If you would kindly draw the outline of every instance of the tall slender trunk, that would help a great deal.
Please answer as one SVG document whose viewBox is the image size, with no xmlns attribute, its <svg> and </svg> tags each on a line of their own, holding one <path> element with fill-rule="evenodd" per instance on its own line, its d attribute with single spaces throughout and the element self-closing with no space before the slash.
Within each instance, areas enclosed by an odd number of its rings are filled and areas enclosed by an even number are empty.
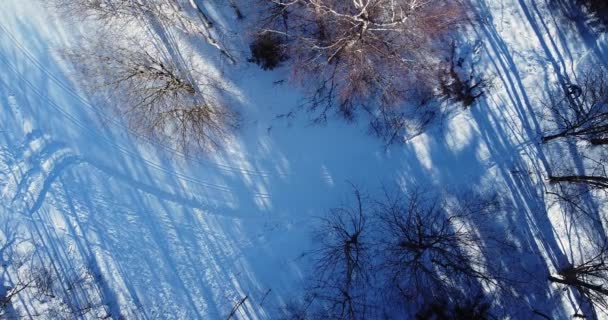
<svg viewBox="0 0 608 320">
<path fill-rule="evenodd" d="M 212 31 L 214 25 L 213 22 L 207 15 L 202 8 L 198 5 L 197 0 L 189 0 L 190 4 L 193 8 L 197 10 L 200 19 L 204 27 L 202 31 L 204 31 L 203 35 L 206 39 L 208 43 L 219 50 L 222 55 L 226 57 L 231 64 L 236 64 L 236 60 L 219 42 L 213 34 Z"/>
<path fill-rule="evenodd" d="M 591 284 L 586 282 L 581 281 L 577 279 L 570 280 L 566 280 L 551 276 L 549 276 L 548 279 L 549 281 L 554 282 L 561 283 L 566 285 L 583 287 L 597 292 L 608 296 L 608 289 L 607 289 L 600 285 Z"/>
<path fill-rule="evenodd" d="M 555 139 L 561 138 L 569 136 L 570 135 L 566 132 L 562 132 L 557 134 L 545 136 L 542 137 L 542 142 L 545 143 Z"/>
<path fill-rule="evenodd" d="M 568 182 L 573 183 L 582 183 L 591 185 L 602 188 L 608 188 L 608 178 L 599 176 L 572 175 L 574 176 L 549 176 L 550 183 Z"/>
<path fill-rule="evenodd" d="M 608 145 L 608 138 L 593 138 L 595 139 L 590 139 L 589 142 L 593 145 Z"/>
</svg>

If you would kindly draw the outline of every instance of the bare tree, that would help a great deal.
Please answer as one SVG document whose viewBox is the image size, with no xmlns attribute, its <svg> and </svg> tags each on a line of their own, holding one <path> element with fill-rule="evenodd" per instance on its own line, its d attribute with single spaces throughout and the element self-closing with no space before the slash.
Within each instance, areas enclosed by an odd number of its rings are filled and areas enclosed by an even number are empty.
<svg viewBox="0 0 608 320">
<path fill-rule="evenodd" d="M 354 281 L 363 280 L 367 277 L 365 265 L 367 258 L 367 245 L 365 241 L 366 223 L 366 216 L 365 207 L 363 196 L 359 190 L 355 189 L 354 194 L 356 202 L 353 208 L 347 206 L 338 208 L 331 209 L 329 215 L 322 219 L 322 225 L 318 232 L 318 236 L 322 244 L 322 248 L 315 253 L 318 257 L 317 262 L 317 269 L 323 274 L 334 273 L 338 270 L 340 274 L 344 274 L 344 280 L 347 285 L 351 285 Z"/>
<path fill-rule="evenodd" d="M 460 1 L 446 0 L 432 2 L 415 0 L 266 0 L 271 6 L 262 32 L 281 34 L 287 38 L 295 77 L 301 79 L 303 84 L 310 91 L 309 98 L 304 105 L 315 114 L 314 121 L 325 122 L 330 114 L 336 113 L 349 120 L 353 119 L 361 107 L 367 107 L 375 119 L 383 119 L 382 112 L 398 107 L 407 99 L 412 99 L 421 91 L 432 92 L 436 86 L 435 71 L 441 59 L 441 40 L 463 17 L 463 8 Z"/>
<path fill-rule="evenodd" d="M 49 4 L 67 16 L 85 20 L 102 20 L 107 23 L 126 23 L 135 18 L 144 14 L 150 14 L 154 13 L 157 2 L 153 1 L 148 4 L 138 0 L 50 0 Z"/>
<path fill-rule="evenodd" d="M 12 301 L 17 297 L 25 290 L 33 286 L 34 280 L 31 278 L 25 278 L 21 275 L 18 274 L 16 277 L 16 281 L 12 281 L 10 285 L 5 287 L 4 284 L 0 284 L 0 318 L 13 318 L 17 317 L 14 310 L 12 305 Z"/>
<path fill-rule="evenodd" d="M 548 279 L 550 282 L 562 284 L 569 286 L 577 290 L 580 294 L 588 299 L 597 307 L 606 312 L 608 311 L 608 244 L 604 243 L 594 255 L 588 257 L 582 258 L 580 262 L 566 266 L 559 270 L 557 275 L 549 275 Z"/>
<path fill-rule="evenodd" d="M 169 44 L 160 44 L 152 40 L 157 36 L 155 27 L 168 28 L 174 27 L 187 33 L 198 33 L 203 35 L 209 43 L 215 46 L 234 63 L 234 58 L 216 41 L 213 31 L 213 23 L 195 1 L 179 0 L 153 0 L 144 2 L 137 0 L 51 0 L 54 6 L 64 12 L 80 19 L 97 21 L 102 27 L 100 34 L 95 34 L 99 41 L 84 40 L 92 43 L 66 55 L 77 64 L 92 92 L 111 92 L 119 114 L 125 117 L 132 131 L 142 136 L 168 141 L 184 151 L 197 150 L 208 152 L 221 148 L 237 125 L 237 115 L 224 106 L 225 91 L 219 80 L 206 74 L 199 74 L 191 62 L 183 54 L 178 42 L 172 36 Z M 136 32 L 138 39 L 124 37 L 120 30 L 137 24 L 143 35 Z"/>
<path fill-rule="evenodd" d="M 475 63 L 471 62 L 468 69 L 465 68 L 465 57 L 459 56 L 457 50 L 457 46 L 456 41 L 453 41 L 451 47 L 451 54 L 447 61 L 447 66 L 440 74 L 440 90 L 445 97 L 451 100 L 462 103 L 465 108 L 469 107 L 474 104 L 476 100 L 484 95 L 491 85 L 491 81 L 486 78 L 481 74 L 477 73 Z"/>
<path fill-rule="evenodd" d="M 551 183 L 561 183 L 565 182 L 570 183 L 578 183 L 585 184 L 591 186 L 595 188 L 608 189 L 608 178 L 603 176 L 583 175 L 567 175 L 565 176 L 550 176 L 549 179 Z"/>
<path fill-rule="evenodd" d="M 355 199 L 354 206 L 347 206 L 331 209 L 327 217 L 323 218 L 321 225 L 317 232 L 317 238 L 321 242 L 318 250 L 314 251 L 315 261 L 314 270 L 315 270 L 313 290 L 316 299 L 323 303 L 327 304 L 325 312 L 329 313 L 333 318 L 342 319 L 361 319 L 366 317 L 366 301 L 365 296 L 369 278 L 370 267 L 369 245 L 367 237 L 367 227 L 368 202 L 366 198 L 358 189 L 354 188 L 354 195 Z"/>
<path fill-rule="evenodd" d="M 53 262 L 46 259 L 46 255 L 42 252 L 35 253 L 31 250 L 39 250 L 43 247 L 34 247 L 27 251 L 11 254 L 10 259 L 4 259 L 0 265 L 0 319 L 16 319 L 26 317 L 49 319 L 104 319 L 111 318 L 111 312 L 101 288 L 102 275 L 94 272 L 88 267 L 65 266 L 58 270 Z M 6 249 L 19 250 L 18 246 L 29 241 L 12 241 L 4 241 L 0 239 L 2 254 Z M 72 259 L 73 263 L 77 259 Z"/>
<path fill-rule="evenodd" d="M 482 315 L 487 313 L 490 305 L 481 298 L 469 301 L 464 292 L 483 292 L 483 284 L 493 284 L 497 289 L 498 279 L 483 258 L 481 240 L 470 223 L 473 218 L 479 218 L 479 223 L 488 212 L 496 212 L 498 201 L 496 197 L 474 194 L 456 199 L 442 197 L 436 192 L 415 187 L 406 193 L 398 192 L 394 195 L 386 190 L 386 198 L 376 202 L 355 188 L 352 204 L 332 209 L 315 231 L 318 248 L 313 252 L 314 260 L 312 280 L 306 299 L 300 304 L 291 305 L 285 314 L 295 319 L 355 319 L 378 318 L 398 310 L 403 311 L 403 298 L 414 300 L 405 312 L 416 311 L 422 305 L 420 312 L 447 311 L 443 310 L 424 310 L 424 305 L 433 306 L 433 301 L 440 302 L 447 308 L 468 314 Z M 484 246 L 489 246 L 490 240 L 484 238 Z"/>
<path fill-rule="evenodd" d="M 552 94 L 550 103 L 545 105 L 546 110 L 548 111 L 545 117 L 552 123 L 552 127 L 547 135 L 542 138 L 542 142 L 547 142 L 557 139 L 570 137 L 586 141 L 594 145 L 604 145 L 608 144 L 608 74 L 604 68 L 598 68 L 597 70 L 587 71 L 581 78 L 581 83 L 577 85 L 570 84 Z"/>
<path fill-rule="evenodd" d="M 178 63 L 157 50 L 144 47 L 135 42 L 121 45 L 100 43 L 92 48 L 69 52 L 67 56 L 75 62 L 92 91 L 110 92 L 113 98 L 117 100 L 117 111 L 128 120 L 131 129 L 137 133 L 173 142 L 185 151 L 192 149 L 212 151 L 222 147 L 230 135 L 231 131 L 237 127 L 237 117 L 220 101 L 224 92 L 222 85 L 214 78 L 196 73 L 192 67 Z"/>
<path fill-rule="evenodd" d="M 174 27 L 188 34 L 193 33 L 198 34 L 204 38 L 206 42 L 217 49 L 231 63 L 236 63 L 236 59 L 218 39 L 217 31 L 214 27 L 214 23 L 204 9 L 197 5 L 196 0 L 150 0 L 146 1 L 136 0 L 50 0 L 50 4 L 66 16 L 72 18 L 78 18 L 82 20 L 97 21 L 101 27 L 113 26 L 122 29 L 131 24 L 143 24 L 145 30 L 149 30 L 149 24 L 159 23 L 165 27 Z M 231 4 L 237 14 L 243 16 L 235 3 L 231 0 Z"/>
<path fill-rule="evenodd" d="M 365 106 L 364 109 L 370 117 L 369 132 L 373 135 L 383 140 L 386 146 L 396 143 L 407 141 L 423 133 L 431 124 L 436 122 L 441 111 L 434 99 L 434 93 L 428 92 L 411 90 L 411 97 L 417 99 L 417 103 L 412 102 L 407 106 L 400 108 L 384 105 L 378 105 L 374 107 Z"/>
<path fill-rule="evenodd" d="M 313 319 L 312 313 L 310 309 L 312 305 L 315 301 L 315 296 L 309 294 L 304 297 L 303 301 L 295 300 L 292 299 L 287 301 L 285 305 L 281 310 L 281 315 L 278 319 L 285 320 L 304 320 Z"/>
<path fill-rule="evenodd" d="M 378 213 L 380 228 L 379 232 L 382 236 L 380 242 L 381 266 L 389 284 L 395 288 L 400 295 L 408 299 L 416 299 L 424 297 L 441 297 L 454 288 L 462 288 L 479 282 L 486 283 L 495 283 L 493 277 L 488 273 L 486 264 L 481 257 L 480 247 L 481 243 L 477 234 L 466 225 L 466 221 L 474 214 L 480 214 L 490 208 L 491 201 L 472 202 L 466 206 L 451 208 L 446 200 L 418 188 L 410 190 L 404 195 L 387 195 L 385 200 L 379 204 Z"/>
<path fill-rule="evenodd" d="M 280 35 L 272 33 L 262 33 L 255 36 L 254 40 L 250 44 L 251 57 L 249 61 L 257 64 L 264 70 L 271 70 L 279 66 L 283 62 L 288 59 L 285 50 L 285 46 Z"/>
<path fill-rule="evenodd" d="M 588 168 L 586 172 L 581 173 L 553 174 L 548 177 L 550 183 L 571 183 L 585 185 L 593 189 L 608 189 L 608 173 L 605 166 L 607 160 L 608 154 L 600 154 L 598 160 L 585 155 L 581 155 L 585 162 L 585 163 Z"/>
<path fill-rule="evenodd" d="M 450 301 L 444 297 L 435 300 L 425 304 L 421 310 L 416 315 L 416 319 L 421 320 L 433 319 L 456 320 L 482 320 L 491 319 L 490 314 L 490 309 L 492 305 L 488 299 L 481 294 L 472 295 L 455 302 Z"/>
<path fill-rule="evenodd" d="M 583 227 L 587 223 L 591 223 L 591 226 L 602 226 L 603 217 L 601 210 L 597 207 L 602 205 L 600 198 L 594 196 L 594 190 L 587 187 L 585 183 L 556 183 L 554 190 L 546 192 L 552 201 L 552 205 L 557 205 L 572 221 L 576 221 L 579 228 Z"/>
</svg>

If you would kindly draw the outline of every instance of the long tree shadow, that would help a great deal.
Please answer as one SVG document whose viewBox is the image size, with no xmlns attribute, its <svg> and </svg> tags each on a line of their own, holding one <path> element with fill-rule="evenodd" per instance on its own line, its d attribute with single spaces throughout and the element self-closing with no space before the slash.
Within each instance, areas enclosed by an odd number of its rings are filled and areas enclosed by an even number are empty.
<svg viewBox="0 0 608 320">
<path fill-rule="evenodd" d="M 276 274 L 269 274 L 265 280 L 273 280 L 261 285 L 255 275 L 268 267 L 257 261 L 261 256 L 243 253 L 245 245 L 266 256 L 262 261 L 280 260 L 270 245 L 259 239 L 249 239 L 250 235 L 270 233 L 264 228 L 269 216 L 263 215 L 256 199 L 268 196 L 257 191 L 260 174 L 253 169 L 249 173 L 225 166 L 221 175 L 206 173 L 172 161 L 170 156 L 157 156 L 150 149 L 140 148 L 133 140 L 125 139 L 123 134 L 94 127 L 95 119 L 79 99 L 60 93 L 64 88 L 46 72 L 17 65 L 19 51 L 2 50 L 3 71 L 2 102 L 3 145 L 10 151 L 25 145 L 25 151 L 16 157 L 25 166 L 23 174 L 35 173 L 28 167 L 46 161 L 52 164 L 47 155 L 64 148 L 53 147 L 40 154 L 36 152 L 36 144 L 45 142 L 23 142 L 23 135 L 28 134 L 32 127 L 39 128 L 50 146 L 63 146 L 79 159 L 80 166 L 60 166 L 53 170 L 40 170 L 43 187 L 35 196 L 36 201 L 25 203 L 32 215 L 32 232 L 46 250 L 40 250 L 53 264 L 58 273 L 66 274 L 75 262 L 68 252 L 75 250 L 80 259 L 89 262 L 93 269 L 101 269 L 112 285 L 103 288 L 103 295 L 118 314 L 137 315 L 130 308 L 136 309 L 144 317 L 154 318 L 180 314 L 185 318 L 221 318 L 229 311 L 234 300 L 248 294 L 250 306 L 261 298 L 262 287 L 272 287 L 277 294 L 269 297 L 266 302 L 271 305 L 280 304 L 280 294 L 291 290 L 284 274 L 277 281 Z M 22 24 L 20 32 L 32 34 L 32 38 L 28 45 L 43 52 L 29 25 Z M 58 78 L 62 73 L 51 60 L 38 60 Z M 17 184 L 30 191 L 27 176 L 15 178 Z M 243 306 L 250 315 L 262 312 L 254 308 Z M 123 309 L 115 300 L 128 301 Z M 4 49 L 11 41 L 2 37 Z M 146 246 L 146 252 L 132 252 Z M 175 301 L 176 305 L 166 305 L 167 300 Z M 297 270 L 293 264 L 285 272 Z M 122 222 L 126 229 L 116 230 Z M 49 57 L 38 52 L 39 57 Z M 13 95 L 16 103 L 9 101 Z M 91 222 L 99 218 L 97 225 Z"/>
<path fill-rule="evenodd" d="M 546 188 L 543 182 L 545 174 L 551 172 L 551 167 L 542 146 L 535 141 L 542 128 L 536 118 L 536 113 L 512 54 L 513 50 L 508 48 L 495 27 L 490 10 L 481 0 L 478 15 L 486 20 L 479 24 L 480 37 L 488 42 L 488 53 L 494 68 L 506 91 L 506 99 L 495 101 L 483 101 L 472 113 L 483 139 L 493 155 L 492 159 L 497 159 L 496 167 L 506 186 L 510 190 L 514 213 L 509 219 L 508 224 L 515 230 L 522 230 L 521 226 L 528 226 L 521 234 L 521 239 L 525 239 L 527 244 L 523 249 L 523 253 L 527 253 L 531 260 L 522 259 L 522 270 L 533 270 L 531 279 L 545 279 L 549 272 L 566 266 L 571 259 L 563 251 L 567 249 L 556 236 L 547 206 L 549 202 L 545 196 Z M 523 13 L 522 17 L 530 24 L 545 54 L 544 59 L 549 61 L 555 71 L 566 71 L 566 64 L 555 41 L 546 42 L 540 30 L 549 31 L 542 17 L 539 23 L 534 16 L 540 12 L 535 2 L 531 11 L 525 1 L 518 1 Z M 589 305 L 578 297 L 579 301 L 573 304 L 574 311 L 581 307 L 586 308 L 589 315 L 594 312 L 588 309 Z M 512 122 L 503 116 L 509 108 L 514 106 L 517 116 Z M 545 291 L 548 296 L 552 295 L 547 280 L 536 284 Z M 569 83 L 569 76 L 559 73 L 560 83 Z M 532 139 L 532 142 L 516 147 L 522 139 Z M 550 268 L 544 267 L 543 256 L 551 263 Z M 577 155 L 576 150 L 569 149 L 571 157 L 576 159 Z M 512 128 L 523 127 L 523 133 L 513 132 Z M 538 301 L 530 300 L 530 306 L 541 306 Z M 544 313 L 553 312 L 549 307 Z"/>
</svg>

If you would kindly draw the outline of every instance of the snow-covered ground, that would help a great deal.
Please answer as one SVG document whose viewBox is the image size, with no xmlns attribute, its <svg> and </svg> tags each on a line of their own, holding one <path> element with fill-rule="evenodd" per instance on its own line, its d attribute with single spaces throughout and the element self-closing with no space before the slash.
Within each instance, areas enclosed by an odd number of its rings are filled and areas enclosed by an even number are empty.
<svg viewBox="0 0 608 320">
<path fill-rule="evenodd" d="M 13 232 L 18 239 L 35 239 L 38 254 L 48 258 L 59 273 L 84 265 L 97 271 L 103 279 L 100 292 L 114 315 L 120 314 L 127 318 L 178 319 L 226 319 L 235 304 L 248 296 L 234 317 L 246 319 L 275 319 L 283 303 L 299 295 L 309 267 L 305 253 L 311 248 L 310 231 L 317 218 L 349 195 L 351 182 L 372 194 L 379 192 L 382 185 L 424 183 L 438 188 L 495 190 L 509 200 L 509 210 L 495 219 L 504 237 L 522 247 L 519 258 L 503 258 L 507 269 L 520 267 L 539 279 L 538 283 L 513 292 L 514 318 L 532 318 L 534 308 L 557 319 L 569 318 L 578 307 L 572 295 L 543 279 L 580 250 L 571 246 L 571 234 L 559 210 L 552 210 L 546 196 L 546 173 L 553 166 L 549 150 L 569 159 L 571 150 L 554 146 L 550 149 L 540 144 L 541 122 L 534 112 L 558 77 L 572 77 L 580 65 L 608 64 L 608 41 L 579 26 L 571 27 L 550 13 L 546 0 L 474 0 L 480 22 L 471 32 L 470 39 L 480 41 L 480 68 L 494 80 L 491 92 L 469 110 L 452 109 L 445 122 L 404 144 L 385 147 L 382 142 L 366 134 L 364 126 L 333 121 L 325 126 L 311 126 L 303 113 L 289 120 L 275 118 L 296 105 L 301 97 L 296 87 L 279 81 L 287 77 L 285 69 L 266 73 L 246 61 L 246 52 L 241 53 L 236 66 L 221 64 L 218 57 L 211 58 L 240 98 L 237 108 L 245 121 L 230 149 L 212 157 L 188 155 L 133 137 L 102 101 L 89 99 L 61 57 L 60 49 L 77 40 L 80 25 L 66 22 L 37 0 L 0 0 L 0 224 L 5 235 Z M 246 51 L 248 34 L 240 29 L 244 23 L 228 20 L 223 23 L 234 47 Z M 208 3 L 209 8 L 218 7 L 215 19 L 222 22 L 224 7 L 219 0 Z M 20 301 L 32 316 L 39 306 Z"/>
</svg>

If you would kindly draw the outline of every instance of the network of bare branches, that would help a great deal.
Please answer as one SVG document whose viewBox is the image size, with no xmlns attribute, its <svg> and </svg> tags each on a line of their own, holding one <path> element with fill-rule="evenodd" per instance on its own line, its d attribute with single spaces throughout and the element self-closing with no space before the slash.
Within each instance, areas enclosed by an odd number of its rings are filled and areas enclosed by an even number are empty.
<svg viewBox="0 0 608 320">
<path fill-rule="evenodd" d="M 110 309 L 101 288 L 102 275 L 87 266 L 77 266 L 77 259 L 73 259 L 74 265 L 66 265 L 61 268 L 54 264 L 42 250 L 42 244 L 18 233 L 17 227 L 8 223 L 1 227 L 0 236 L 0 319 L 38 318 L 43 319 L 107 319 L 112 317 Z"/>
<path fill-rule="evenodd" d="M 115 110 L 126 119 L 131 129 L 138 134 L 173 143 L 185 152 L 192 150 L 210 152 L 221 148 L 226 142 L 237 125 L 237 116 L 222 103 L 223 88 L 221 83 L 210 77 L 196 73 L 196 68 L 178 63 L 159 50 L 148 48 L 132 40 L 125 45 L 109 44 L 101 42 L 91 48 L 68 52 L 67 56 L 75 63 L 92 92 L 110 93 L 117 104 Z"/>
<path fill-rule="evenodd" d="M 219 39 L 214 22 L 205 11 L 193 1 L 187 0 L 151 0 L 147 1 L 135 0 L 50 0 L 50 5 L 67 17 L 81 21 L 94 21 L 101 22 L 95 27 L 106 28 L 124 29 L 131 25 L 138 25 L 146 30 L 158 25 L 165 28 L 172 27 L 187 34 L 197 34 L 204 38 L 207 43 L 214 47 L 231 63 L 236 63 L 236 59 Z M 232 0 L 231 5 L 240 15 L 240 10 Z"/>
<path fill-rule="evenodd" d="M 451 47 L 451 54 L 447 61 L 445 69 L 441 71 L 439 77 L 441 93 L 448 99 L 461 103 L 466 108 L 472 106 L 476 100 L 483 96 L 491 86 L 492 81 L 477 72 L 475 63 L 471 62 L 467 69 L 465 66 L 465 57 L 461 56 L 456 47 L 463 44 L 458 44 L 453 40 Z M 473 51 L 478 50 L 481 44 L 479 41 Z"/>
<path fill-rule="evenodd" d="M 593 145 L 608 145 L 608 73 L 605 68 L 601 68 L 585 71 L 580 78 L 580 83 L 576 85 L 572 84 L 566 85 L 552 93 L 549 102 L 544 104 L 545 111 L 544 116 L 552 126 L 546 131 L 550 132 L 542 138 L 543 142 L 548 142 L 556 139 L 569 137 L 586 141 Z"/>
<path fill-rule="evenodd" d="M 575 289 L 592 303 L 596 309 L 608 314 L 608 281 L 608 243 L 603 243 L 596 252 L 589 256 L 581 258 L 579 262 L 568 265 L 558 271 L 558 275 L 548 277 L 549 281 L 562 284 L 573 287 Z"/>
<path fill-rule="evenodd" d="M 464 21 L 465 9 L 462 2 L 450 0 L 433 1 L 407 0 L 265 0 L 270 6 L 261 33 L 277 33 L 285 37 L 294 75 L 309 92 L 309 98 L 303 105 L 313 112 L 315 121 L 324 123 L 331 114 L 336 113 L 349 120 L 353 119 L 361 107 L 367 107 L 373 117 L 381 120 L 383 111 L 398 107 L 406 100 L 418 98 L 419 92 L 432 92 L 437 86 L 436 70 L 446 48 L 444 38 L 460 22 Z M 375 108 L 377 104 L 386 108 Z"/>
<path fill-rule="evenodd" d="M 66 0 L 52 0 L 49 4 L 68 16 L 82 20 L 93 19 L 98 20 L 102 20 L 110 22 L 118 22 L 123 19 L 130 20 L 135 18 L 142 14 L 156 12 L 155 4 L 147 5 L 140 1 L 136 0 L 78 0 L 74 1 Z M 123 23 L 128 21 L 122 21 Z"/>
<path fill-rule="evenodd" d="M 330 305 L 325 311 L 331 314 L 333 318 L 346 319 L 355 319 L 364 318 L 366 314 L 366 302 L 365 295 L 369 281 L 371 269 L 369 251 L 367 218 L 369 201 L 358 189 L 354 188 L 354 196 L 355 200 L 352 206 L 348 205 L 330 210 L 327 217 L 322 218 L 321 225 L 317 231 L 317 238 L 322 243 L 315 252 L 315 282 L 312 287 L 316 298 Z"/>
<path fill-rule="evenodd" d="M 478 294 L 474 295 L 471 291 L 470 295 L 457 301 L 450 301 L 446 298 L 440 298 L 434 301 L 425 304 L 425 305 L 416 315 L 417 320 L 437 319 L 452 320 L 483 320 L 492 319 L 490 312 L 492 305 L 482 294 Z"/>
<path fill-rule="evenodd" d="M 466 288 L 478 282 L 494 284 L 495 280 L 488 271 L 480 251 L 481 241 L 477 234 L 466 225 L 466 221 L 476 214 L 480 214 L 492 208 L 493 202 L 484 200 L 469 203 L 466 207 L 458 207 L 450 209 L 450 205 L 443 199 L 437 196 L 432 196 L 420 189 L 413 189 L 403 195 L 387 195 L 386 199 L 380 203 L 377 214 L 379 218 L 380 231 L 383 235 L 380 246 L 383 254 L 381 267 L 388 276 L 387 280 L 395 287 L 400 295 L 407 299 L 419 299 L 423 297 L 441 297 L 455 288 Z"/>
<path fill-rule="evenodd" d="M 310 315 L 319 314 L 337 319 L 357 319 L 374 318 L 383 313 L 402 309 L 404 298 L 410 301 L 408 312 L 415 311 L 419 303 L 442 301 L 448 307 L 464 306 L 466 301 L 464 291 L 472 290 L 479 292 L 484 284 L 497 285 L 500 280 L 483 259 L 482 244 L 475 227 L 470 226 L 470 220 L 477 219 L 482 220 L 490 212 L 494 212 L 498 207 L 498 199 L 484 195 L 470 195 L 470 198 L 450 199 L 436 192 L 416 187 L 406 191 L 385 192 L 386 198 L 375 200 L 354 187 L 352 202 L 330 210 L 315 231 L 315 238 L 318 248 L 312 252 L 314 257 L 313 272 L 308 290 L 308 298 L 304 304 L 289 311 Z"/>
<path fill-rule="evenodd" d="M 586 169 L 584 172 L 575 172 L 571 170 L 561 173 L 554 173 L 549 176 L 549 182 L 555 184 L 576 184 L 583 185 L 593 190 L 608 190 L 608 171 L 605 164 L 608 162 L 608 154 L 601 152 L 594 157 L 587 156 L 583 154 L 579 155 L 584 162 Z"/>
<path fill-rule="evenodd" d="M 318 251 L 317 270 L 321 271 L 323 277 L 337 271 L 345 275 L 344 281 L 348 287 L 354 282 L 361 281 L 365 281 L 367 277 L 365 265 L 367 259 L 366 228 L 365 203 L 362 195 L 359 190 L 355 190 L 354 193 L 355 198 L 354 209 L 347 206 L 331 209 L 327 217 L 322 218 L 322 224 L 318 232 L 318 237 L 322 244 L 322 249 Z"/>
<path fill-rule="evenodd" d="M 561 210 L 572 221 L 576 221 L 577 226 L 582 228 L 587 224 L 593 226 L 602 226 L 603 221 L 607 218 L 601 208 L 606 204 L 602 197 L 596 197 L 595 190 L 582 183 L 555 183 L 553 190 L 546 191 L 552 201 L 551 205 L 557 205 Z"/>
</svg>

